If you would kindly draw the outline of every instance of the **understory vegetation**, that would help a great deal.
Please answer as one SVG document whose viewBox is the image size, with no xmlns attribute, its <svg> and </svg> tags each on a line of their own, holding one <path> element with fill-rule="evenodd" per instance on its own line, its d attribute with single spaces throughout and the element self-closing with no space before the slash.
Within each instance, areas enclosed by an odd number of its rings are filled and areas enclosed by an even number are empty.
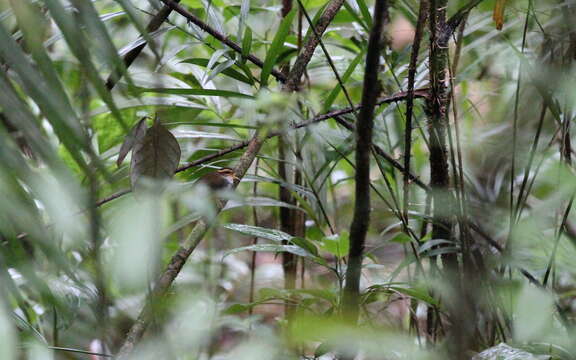
<svg viewBox="0 0 576 360">
<path fill-rule="evenodd" d="M 576 359 L 576 216 L 572 208 L 576 192 L 571 125 L 576 115 L 576 0 L 0 0 L 0 235 L 0 359 L 325 359 Z"/>
</svg>

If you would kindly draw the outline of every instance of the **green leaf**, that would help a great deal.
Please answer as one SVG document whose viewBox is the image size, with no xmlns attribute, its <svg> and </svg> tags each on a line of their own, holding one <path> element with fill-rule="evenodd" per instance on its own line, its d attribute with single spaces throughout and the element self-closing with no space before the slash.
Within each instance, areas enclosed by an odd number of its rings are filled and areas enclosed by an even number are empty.
<svg viewBox="0 0 576 360">
<path fill-rule="evenodd" d="M 219 49 L 214 52 L 210 58 L 207 67 L 208 69 L 212 69 L 219 59 L 225 55 L 226 54 L 230 52 L 230 50 L 228 49 Z M 220 64 L 222 63 L 217 63 Z"/>
<path fill-rule="evenodd" d="M 427 303 L 433 305 L 438 306 L 439 302 L 428 294 L 428 291 L 425 289 L 404 287 L 390 286 L 389 289 L 405 295 L 409 296 L 413 298 Z"/>
<path fill-rule="evenodd" d="M 379 293 L 389 294 L 398 293 L 405 295 L 417 300 L 422 301 L 431 305 L 438 306 L 439 302 L 431 296 L 429 295 L 428 290 L 424 288 L 416 287 L 397 286 L 405 283 L 392 283 L 393 285 L 374 285 L 369 287 L 364 293 L 364 301 L 372 301 L 377 300 L 372 298 L 373 295 Z"/>
<path fill-rule="evenodd" d="M 254 96 L 246 94 L 231 91 L 211 89 L 195 89 L 173 88 L 151 88 L 131 87 L 131 90 L 138 94 L 145 93 L 158 93 L 167 94 L 197 96 L 207 96 L 234 97 L 249 99 L 254 99 Z"/>
<path fill-rule="evenodd" d="M 227 224 L 223 226 L 224 228 L 238 232 L 242 233 L 242 234 L 263 239 L 274 241 L 274 242 L 289 241 L 294 237 L 279 230 L 272 229 L 242 224 L 232 224 Z"/>
<path fill-rule="evenodd" d="M 250 53 L 252 44 L 252 32 L 251 28 L 247 26 L 242 40 L 242 55 L 245 59 Z"/>
<path fill-rule="evenodd" d="M 319 256 L 318 250 L 315 244 L 308 240 L 304 238 L 300 237 L 294 237 L 289 241 L 292 243 L 304 249 L 309 252 L 315 256 Z"/>
<path fill-rule="evenodd" d="M 360 52 L 354 59 L 350 64 L 345 72 L 341 78 L 343 84 L 347 84 L 346 83 L 354 72 L 357 66 L 362 60 L 364 56 L 364 52 Z M 323 110 L 325 112 L 329 111 L 330 108 L 338 95 L 343 88 L 338 83 L 335 88 L 329 94 L 324 103 Z"/>
<path fill-rule="evenodd" d="M 248 197 L 238 201 L 231 200 L 226 204 L 225 211 L 230 209 L 244 206 L 265 207 L 283 207 L 298 210 L 303 210 L 297 206 L 284 202 L 272 198 L 264 197 Z"/>
<path fill-rule="evenodd" d="M 143 178 L 162 179 L 171 179 L 178 166 L 181 153 L 179 145 L 176 139 L 172 133 L 157 121 L 152 127 L 148 129 L 145 136 L 134 144 L 131 165 L 131 173 L 130 175 L 132 187 L 136 188 Z"/>
<path fill-rule="evenodd" d="M 84 72 L 96 91 L 109 108 L 112 113 L 121 126 L 127 130 L 127 127 L 123 120 L 122 116 L 114 101 L 110 91 L 106 87 L 104 81 L 100 78 L 98 68 L 92 61 L 90 54 L 90 49 L 77 21 L 63 6 L 60 1 L 54 0 L 45 0 L 44 2 L 50 13 L 54 21 L 60 29 L 70 50 L 79 61 L 80 65 L 84 68 Z M 103 31 L 104 27 L 97 19 L 92 26 Z M 113 63 L 117 63 L 123 66 L 122 60 L 117 55 L 114 60 L 110 59 Z M 112 47 L 111 41 L 105 41 Z M 88 12 L 90 7 L 86 6 Z M 81 4 L 85 2 L 78 2 Z"/>
<path fill-rule="evenodd" d="M 312 257 L 312 255 L 303 249 L 297 246 L 293 245 L 264 244 L 256 244 L 233 249 L 225 252 L 224 257 L 237 253 L 245 251 L 266 252 L 272 252 L 276 253 L 281 252 L 286 252 L 291 253 L 298 256 L 305 257 Z"/>
<path fill-rule="evenodd" d="M 83 140 L 83 130 L 74 110 L 54 69 L 53 64 L 44 50 L 34 44 L 32 54 L 36 63 L 35 67 L 23 52 L 21 47 L 17 44 L 3 26 L 0 26 L 0 57 L 19 77 L 23 90 L 33 99 L 53 128 L 59 138 L 74 159 L 82 168 L 86 169 L 86 161 L 81 155 L 79 149 L 84 150 L 91 154 L 90 150 Z M 3 80 L 3 92 L 7 89 L 14 89 L 4 73 Z"/>
<path fill-rule="evenodd" d="M 356 0 L 365 23 L 366 23 L 368 28 L 371 29 L 372 27 L 372 18 L 368 7 L 365 1 L 363 0 Z"/>
<path fill-rule="evenodd" d="M 147 44 L 156 55 L 156 56 L 160 56 L 159 55 L 156 50 L 156 47 L 154 42 L 148 31 L 140 18 L 136 8 L 130 1 L 126 0 L 115 0 L 119 3 L 126 13 L 128 17 L 135 26 L 140 33 L 142 37 L 146 42 Z"/>
<path fill-rule="evenodd" d="M 409 236 L 404 233 L 399 233 L 396 235 L 391 239 L 388 241 L 392 242 L 404 244 L 405 243 L 410 243 L 411 241 L 411 240 L 410 236 Z"/>
<path fill-rule="evenodd" d="M 242 2 L 240 10 L 240 15 L 238 21 L 237 39 L 242 39 L 242 35 L 244 31 L 244 27 L 246 26 L 246 22 L 250 11 L 250 0 L 242 0 Z"/>
<path fill-rule="evenodd" d="M 235 60 L 227 60 L 226 62 L 220 63 L 215 66 L 210 72 L 209 76 L 205 79 L 204 83 L 210 82 L 211 80 L 219 74 L 228 69 L 235 64 Z"/>
<path fill-rule="evenodd" d="M 340 258 L 347 256 L 349 251 L 349 234 L 346 230 L 338 234 L 322 238 L 321 250 L 322 249 Z"/>
<path fill-rule="evenodd" d="M 291 24 L 294 18 L 296 13 L 297 7 L 294 7 L 286 16 L 282 21 L 269 49 L 267 53 L 264 61 L 264 65 L 262 69 L 260 82 L 262 86 L 267 86 L 269 77 L 278 57 L 283 49 L 284 42 L 289 33 Z"/>
<path fill-rule="evenodd" d="M 344 7 L 356 22 L 363 27 L 366 32 L 370 31 L 370 29 L 365 22 L 359 15 L 352 6 L 349 5 L 347 1 L 344 2 Z"/>
<path fill-rule="evenodd" d="M 223 311 L 223 314 L 229 315 L 233 315 L 242 313 L 247 311 L 254 306 L 243 304 L 236 303 L 238 304 L 233 304 Z"/>
</svg>

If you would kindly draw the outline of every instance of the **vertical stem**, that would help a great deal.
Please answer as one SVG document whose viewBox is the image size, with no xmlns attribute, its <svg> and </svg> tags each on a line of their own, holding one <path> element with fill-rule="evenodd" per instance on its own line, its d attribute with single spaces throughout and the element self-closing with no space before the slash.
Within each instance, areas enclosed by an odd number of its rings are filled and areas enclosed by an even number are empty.
<svg viewBox="0 0 576 360">
<path fill-rule="evenodd" d="M 254 302 L 255 284 L 255 278 L 257 255 L 257 251 L 253 251 L 251 256 L 250 269 L 250 277 L 249 300 L 250 304 Z M 254 226 L 259 226 L 259 222 L 258 218 L 257 207 L 252 207 L 253 220 Z M 259 182 L 255 181 L 253 187 L 253 196 L 257 198 L 258 190 L 257 192 L 258 183 Z M 255 169 L 255 175 L 258 176 L 259 164 L 259 158 L 256 158 Z M 253 240 L 252 245 L 256 245 L 258 242 L 258 237 L 254 237 Z M 253 311 L 252 305 L 249 309 L 249 315 L 252 315 Z"/>
<path fill-rule="evenodd" d="M 374 113 L 377 97 L 380 91 L 380 85 L 378 80 L 381 40 L 388 4 L 387 0 L 376 0 L 374 11 L 374 23 L 370 33 L 367 52 L 362 97 L 362 106 L 358 118 L 358 124 L 356 128 L 356 148 L 355 159 L 356 163 L 355 184 L 355 205 L 353 219 L 350 230 L 350 246 L 343 301 L 345 317 L 351 323 L 357 323 L 359 313 L 360 283 L 361 271 L 365 241 L 370 219 L 370 180 L 369 176 L 370 166 L 370 151 L 372 144 L 373 123 Z"/>
<path fill-rule="evenodd" d="M 404 167 L 409 173 L 411 156 L 412 134 L 412 124 L 414 97 L 414 89 L 415 77 L 417 68 L 418 56 L 419 51 L 427 16 L 428 8 L 429 5 L 428 0 L 421 0 L 420 5 L 418 19 L 409 66 L 408 75 L 408 84 L 406 106 L 406 118 L 405 139 L 404 144 L 405 148 L 404 155 Z M 408 211 L 410 194 L 409 190 L 410 180 L 408 173 L 404 173 L 403 215 L 405 226 L 409 227 L 408 218 Z"/>
<path fill-rule="evenodd" d="M 296 269 L 296 260 L 294 255 L 285 251 L 282 255 L 282 262 L 284 273 L 284 287 L 287 289 L 295 289 Z M 286 150 L 289 148 L 284 135 L 279 136 L 279 156 L 280 160 L 278 164 L 278 169 L 280 177 L 284 182 L 288 183 L 292 181 L 293 176 L 288 175 L 286 159 Z M 280 207 L 280 229 L 288 234 L 295 235 L 294 217 L 295 213 L 294 210 L 286 207 Z M 295 199 L 290 195 L 290 190 L 283 186 L 279 186 L 279 200 L 288 204 L 295 204 Z M 290 315 L 291 306 L 287 304 L 285 308 L 286 315 Z M 285 240 L 283 243 L 287 243 Z"/>
<path fill-rule="evenodd" d="M 279 154 L 278 171 L 280 178 L 286 183 L 293 181 L 293 175 L 288 173 L 288 169 L 293 169 L 287 165 L 287 154 L 290 148 L 286 134 L 280 134 L 278 144 Z M 297 265 L 295 255 L 284 251 L 282 254 L 282 262 L 284 277 L 284 288 L 290 290 L 295 288 Z M 280 207 L 280 229 L 288 234 L 295 235 L 295 211 L 286 207 Z M 290 190 L 283 186 L 279 186 L 279 200 L 288 204 L 295 204 L 295 199 L 290 195 Z M 282 0 L 282 17 L 284 17 L 292 10 L 292 0 Z M 288 321 L 290 321 L 293 313 L 291 303 L 285 302 L 285 311 Z M 289 63 L 286 63 L 285 66 L 287 73 L 289 69 Z M 288 241 L 283 241 L 283 244 L 288 244 Z"/>
<path fill-rule="evenodd" d="M 448 96 L 447 98 L 446 76 L 449 34 L 446 33 L 446 12 L 447 0 L 431 0 L 429 16 L 430 32 L 430 47 L 429 60 L 431 93 L 426 102 L 426 112 L 429 119 L 430 145 L 430 162 L 433 211 L 432 238 L 449 240 L 452 238 L 453 222 L 451 214 L 452 200 L 449 192 L 450 184 L 448 166 L 446 135 Z M 444 259 L 448 270 L 457 270 L 457 254 L 446 254 Z"/>
</svg>

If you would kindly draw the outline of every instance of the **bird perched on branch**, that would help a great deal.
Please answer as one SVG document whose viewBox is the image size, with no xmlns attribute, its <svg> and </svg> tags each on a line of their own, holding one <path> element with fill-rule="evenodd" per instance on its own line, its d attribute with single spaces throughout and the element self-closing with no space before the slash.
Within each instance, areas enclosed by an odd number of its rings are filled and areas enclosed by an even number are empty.
<svg viewBox="0 0 576 360">
<path fill-rule="evenodd" d="M 210 190 L 215 191 L 219 191 L 224 190 L 231 189 L 234 181 L 239 179 L 235 174 L 234 170 L 229 168 L 223 168 L 216 171 L 211 172 L 204 175 L 197 182 L 207 185 Z"/>
</svg>

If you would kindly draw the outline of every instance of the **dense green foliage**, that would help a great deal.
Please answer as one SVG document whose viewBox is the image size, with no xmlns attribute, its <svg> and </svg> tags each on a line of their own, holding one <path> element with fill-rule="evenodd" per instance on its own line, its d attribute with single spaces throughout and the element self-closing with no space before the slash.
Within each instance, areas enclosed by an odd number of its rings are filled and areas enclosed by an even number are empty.
<svg viewBox="0 0 576 360">
<path fill-rule="evenodd" d="M 361 104 L 374 0 L 264 2 L 253 0 L 125 0 L 0 0 L 0 225 L 0 359 L 102 359 L 122 351 L 122 359 L 170 359 L 471 359 L 474 354 L 503 342 L 529 353 L 560 359 L 576 359 L 576 217 L 572 208 L 575 191 L 571 124 L 575 116 L 576 4 L 574 0 L 447 1 L 448 26 L 434 30 L 425 25 L 418 54 L 412 53 L 420 6 L 441 7 L 445 1 L 379 0 L 387 11 L 377 68 L 380 104 L 375 108 L 370 178 L 371 215 L 361 269 L 358 322 L 346 320 L 343 302 L 349 251 L 357 240 L 349 229 L 355 210 L 355 145 L 362 141 L 354 132 Z M 221 167 L 234 168 L 242 180 L 235 190 L 214 194 L 195 180 Z M 435 176 L 433 135 L 447 146 L 439 154 L 448 166 L 447 186 L 428 185 Z M 406 133 L 411 55 L 418 55 L 415 69 L 412 130 Z M 430 36 L 448 36 L 448 47 L 431 51 Z M 431 81 L 447 68 L 445 98 Z M 147 24 L 169 8 L 167 4 L 180 7 L 154 28 Z M 327 28 L 316 35 L 309 21 Z M 499 9 L 504 9 L 503 28 L 498 31 Z M 410 151 L 409 170 L 404 168 L 407 147 Z M 322 44 L 305 47 L 319 35 Z M 445 127 L 445 137 L 436 131 L 437 123 Z M 133 64 L 125 61 L 129 53 L 136 54 Z M 134 49 L 148 42 L 141 54 Z"/>
</svg>

